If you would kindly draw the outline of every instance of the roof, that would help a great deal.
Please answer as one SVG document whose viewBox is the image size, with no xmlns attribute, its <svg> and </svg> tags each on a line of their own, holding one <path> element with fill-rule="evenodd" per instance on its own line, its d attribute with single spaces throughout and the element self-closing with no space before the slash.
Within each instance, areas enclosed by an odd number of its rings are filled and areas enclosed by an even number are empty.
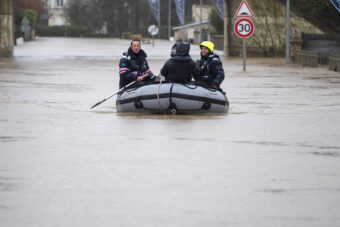
<svg viewBox="0 0 340 227">
<path fill-rule="evenodd" d="M 195 26 L 200 25 L 200 22 L 194 22 L 196 23 L 186 24 L 181 26 L 173 27 L 173 30 L 178 30 L 184 28 L 192 27 Z M 210 20 L 206 20 L 201 22 L 203 23 L 201 24 L 209 24 L 210 22 Z"/>
</svg>

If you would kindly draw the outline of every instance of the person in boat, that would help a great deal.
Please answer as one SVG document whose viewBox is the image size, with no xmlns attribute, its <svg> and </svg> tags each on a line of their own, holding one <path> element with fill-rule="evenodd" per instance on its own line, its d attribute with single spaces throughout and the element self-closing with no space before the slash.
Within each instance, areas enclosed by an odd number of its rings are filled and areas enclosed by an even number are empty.
<svg viewBox="0 0 340 227">
<path fill-rule="evenodd" d="M 171 58 L 165 63 L 160 72 L 161 75 L 165 77 L 165 82 L 187 83 L 191 82 L 193 75 L 194 75 L 196 66 L 194 62 L 189 54 L 190 48 L 190 44 L 182 41 L 177 41 L 172 48 L 171 53 Z"/>
<path fill-rule="evenodd" d="M 208 86 L 220 90 L 220 85 L 224 79 L 225 78 L 225 74 L 223 68 L 222 63 L 219 56 L 213 52 L 214 46 L 213 42 L 207 41 L 203 41 L 200 45 L 201 53 L 201 59 L 196 61 L 196 72 L 194 76 L 196 83 L 204 86 Z"/>
<path fill-rule="evenodd" d="M 123 53 L 123 57 L 120 59 L 119 66 L 119 72 L 120 78 L 119 85 L 120 89 L 133 81 L 138 81 L 133 86 L 138 86 L 146 83 L 151 82 L 152 73 L 149 67 L 146 59 L 147 55 L 141 48 L 140 40 L 136 39 L 131 41 L 131 44 L 127 52 Z M 147 76 L 143 78 L 146 74 Z"/>
</svg>

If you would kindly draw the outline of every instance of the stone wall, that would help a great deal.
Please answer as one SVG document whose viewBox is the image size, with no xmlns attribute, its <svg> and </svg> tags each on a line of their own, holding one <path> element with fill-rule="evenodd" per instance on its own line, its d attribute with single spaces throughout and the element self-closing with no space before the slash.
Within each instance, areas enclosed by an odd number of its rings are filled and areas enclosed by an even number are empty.
<svg viewBox="0 0 340 227">
<path fill-rule="evenodd" d="M 339 53 L 340 55 L 340 35 L 338 34 L 307 34 L 303 33 L 302 36 L 302 50 L 311 50 L 324 53 Z"/>
<path fill-rule="evenodd" d="M 286 19 L 286 10 L 285 6 L 275 1 L 268 0 L 247 1 L 256 17 L 252 18 L 253 23 L 254 21 L 255 29 L 254 33 L 247 41 L 247 56 L 268 56 L 272 57 L 274 56 L 281 57 L 285 56 Z M 291 55 L 293 56 L 295 51 L 302 50 L 299 46 L 301 42 L 301 33 L 310 33 L 321 34 L 322 32 L 303 18 L 299 17 L 291 11 L 290 26 L 290 35 L 293 46 L 292 47 Z M 242 52 L 242 39 L 235 34 L 233 29 L 232 34 L 233 44 L 231 51 L 233 56 L 240 56 Z M 239 5 L 233 5 L 232 12 L 235 13 Z M 233 18 L 232 25 L 236 23 L 237 19 Z"/>
</svg>

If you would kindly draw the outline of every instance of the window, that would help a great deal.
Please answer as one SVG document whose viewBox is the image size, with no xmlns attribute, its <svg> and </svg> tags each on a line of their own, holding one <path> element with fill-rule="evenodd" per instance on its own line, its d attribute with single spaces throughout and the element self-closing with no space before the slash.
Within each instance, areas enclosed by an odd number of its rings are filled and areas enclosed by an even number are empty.
<svg viewBox="0 0 340 227">
<path fill-rule="evenodd" d="M 59 8 L 63 7 L 63 0 L 57 0 L 57 7 Z"/>
</svg>

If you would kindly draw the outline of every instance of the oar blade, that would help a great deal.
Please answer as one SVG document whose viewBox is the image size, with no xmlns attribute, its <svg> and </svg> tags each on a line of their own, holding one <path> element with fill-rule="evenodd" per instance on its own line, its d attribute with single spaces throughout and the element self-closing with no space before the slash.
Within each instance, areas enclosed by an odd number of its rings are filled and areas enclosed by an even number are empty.
<svg viewBox="0 0 340 227">
<path fill-rule="evenodd" d="M 97 103 L 90 108 L 92 109 L 97 106 L 99 105 L 110 98 L 122 91 L 129 87 L 133 84 L 137 82 L 135 81 L 134 81 L 130 83 L 124 87 L 120 89 L 114 93 L 110 96 Z M 144 77 L 147 75 L 143 76 Z"/>
<path fill-rule="evenodd" d="M 92 106 L 91 109 L 92 109 L 97 106 L 104 102 L 106 99 L 105 99 L 101 101 Z"/>
</svg>

